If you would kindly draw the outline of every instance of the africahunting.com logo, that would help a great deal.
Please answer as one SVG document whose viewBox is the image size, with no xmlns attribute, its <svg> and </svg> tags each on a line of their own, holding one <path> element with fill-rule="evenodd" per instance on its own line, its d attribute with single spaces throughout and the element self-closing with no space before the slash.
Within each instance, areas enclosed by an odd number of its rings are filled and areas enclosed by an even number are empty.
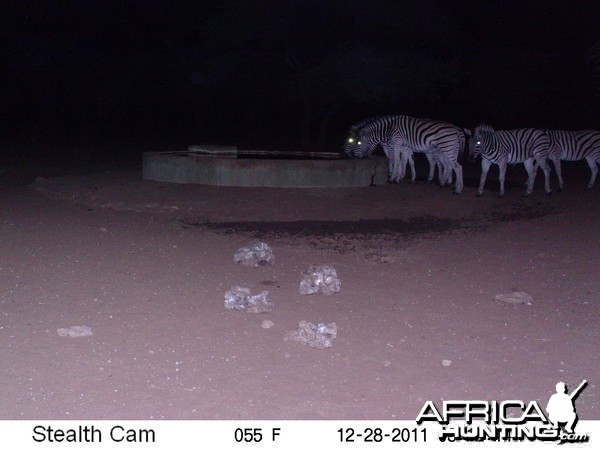
<svg viewBox="0 0 600 450">
<path fill-rule="evenodd" d="M 518 400 L 507 400 L 502 402 L 477 400 L 471 401 L 444 401 L 440 410 L 432 401 L 427 401 L 422 408 L 416 420 L 417 424 L 428 422 L 436 422 L 443 426 L 439 437 L 440 441 L 515 441 L 533 440 L 569 442 L 589 442 L 589 435 L 575 433 L 575 426 L 578 419 L 574 401 L 588 383 L 584 379 L 571 393 L 567 393 L 567 386 L 562 382 L 556 383 L 556 393 L 551 396 L 546 407 L 546 415 L 535 400 L 528 403 Z"/>
</svg>

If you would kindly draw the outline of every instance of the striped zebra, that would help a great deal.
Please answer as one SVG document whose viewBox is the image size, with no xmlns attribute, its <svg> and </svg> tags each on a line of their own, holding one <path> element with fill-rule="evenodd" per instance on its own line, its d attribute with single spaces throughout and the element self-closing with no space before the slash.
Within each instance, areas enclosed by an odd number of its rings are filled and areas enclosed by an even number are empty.
<svg viewBox="0 0 600 450">
<path fill-rule="evenodd" d="M 523 163 L 528 173 L 528 178 L 526 196 L 532 192 L 535 178 L 534 161 L 538 163 L 544 172 L 545 180 L 545 189 L 547 193 L 551 193 L 549 181 L 549 167 L 546 161 L 549 153 L 550 139 L 544 131 L 530 128 L 523 129 L 495 131 L 490 125 L 478 125 L 475 130 L 469 142 L 469 161 L 474 162 L 477 156 L 481 155 L 481 163 L 482 171 L 477 196 L 482 195 L 490 165 L 495 164 L 499 166 L 500 198 L 505 194 L 504 184 L 507 164 Z"/>
<path fill-rule="evenodd" d="M 428 162 L 429 170 L 427 181 L 429 184 L 433 180 L 436 166 L 438 169 L 438 174 L 441 186 L 451 185 L 452 179 L 452 168 L 447 164 L 446 160 L 442 159 L 437 156 L 436 151 L 430 151 L 426 152 L 422 152 L 425 156 Z M 416 172 L 414 162 L 413 150 L 407 147 L 403 147 L 400 164 L 401 174 L 401 178 L 405 177 L 407 165 L 411 170 L 411 183 L 414 183 L 416 178 Z"/>
<path fill-rule="evenodd" d="M 377 144 L 373 147 L 373 152 L 377 145 L 381 146 L 385 155 L 388 159 L 388 179 L 393 182 L 399 181 L 404 175 L 400 176 L 400 156 L 402 149 L 394 147 L 394 142 L 388 139 L 388 135 L 382 134 Z M 344 152 L 348 155 L 352 155 L 355 146 L 361 146 L 362 142 L 359 136 L 362 129 L 376 120 L 379 120 L 376 118 L 372 118 L 370 119 L 366 119 L 359 122 L 351 127 L 348 138 L 344 145 Z M 395 157 L 396 153 L 398 153 L 398 157 Z M 373 153 L 371 152 L 368 156 Z"/>
<path fill-rule="evenodd" d="M 380 129 L 377 141 L 372 150 L 367 156 L 371 155 L 377 145 L 381 146 L 388 160 L 388 179 L 392 182 L 399 182 L 405 177 L 405 169 L 404 171 L 406 156 L 407 152 L 412 152 L 407 148 L 401 146 L 401 143 L 393 138 L 393 133 L 389 130 Z M 360 138 L 361 130 L 375 121 L 383 119 L 385 117 L 374 118 L 366 119 L 352 126 L 349 133 L 350 137 L 347 140 L 344 147 L 345 153 L 350 155 L 355 145 L 361 146 L 362 142 Z"/>
<path fill-rule="evenodd" d="M 564 186 L 561 168 L 561 160 L 574 161 L 585 159 L 591 171 L 591 177 L 586 189 L 591 189 L 594 185 L 598 170 L 598 164 L 600 164 L 600 132 L 593 130 L 567 131 L 558 130 L 545 130 L 550 138 L 550 147 L 548 159 L 552 160 L 559 182 L 559 187 L 561 191 Z M 535 168 L 537 171 L 537 163 Z"/>
<path fill-rule="evenodd" d="M 439 158 L 436 151 L 424 152 L 424 154 L 428 161 L 430 169 L 428 179 L 428 183 L 433 180 L 435 166 L 437 166 L 439 175 L 440 183 L 441 186 L 451 185 L 452 181 L 452 168 L 449 164 L 446 159 Z M 403 155 L 410 166 L 412 175 L 411 182 L 414 182 L 416 177 L 416 173 L 414 164 L 413 151 L 407 148 Z M 459 134 L 461 139 L 459 154 L 462 155 L 465 147 L 465 134 L 463 130 L 459 130 Z M 402 163 L 402 167 L 406 168 L 406 163 Z"/>
<path fill-rule="evenodd" d="M 407 164 L 409 164 L 412 172 L 411 182 L 415 182 L 416 174 L 412 149 L 404 145 L 401 140 L 396 139 L 392 130 L 388 130 L 383 128 L 379 128 L 379 138 L 377 143 L 373 146 L 373 150 L 377 145 L 381 145 L 384 152 L 389 161 L 389 179 L 393 182 L 399 182 L 405 177 Z M 435 153 L 435 148 L 430 151 L 423 152 L 428 160 L 429 168 L 428 183 L 433 180 L 435 168 L 437 165 L 439 174 L 440 182 L 442 186 L 451 184 L 451 178 L 452 168 L 446 160 L 438 157 Z M 374 118 L 364 120 L 353 126 L 350 131 L 350 136 L 345 145 L 345 150 L 347 154 L 351 154 L 353 146 L 357 144 L 362 146 L 362 142 L 358 136 L 362 128 L 376 121 L 391 118 L 397 116 L 385 116 L 387 117 Z M 464 148 L 464 134 L 463 137 L 463 145 L 461 149 Z"/>
<path fill-rule="evenodd" d="M 440 181 L 442 185 L 452 176 L 452 170 L 456 175 L 454 194 L 461 194 L 463 186 L 462 168 L 457 160 L 464 147 L 464 133 L 457 127 L 448 123 L 399 115 L 394 116 L 386 116 L 361 122 L 351 128 L 349 137 L 344 146 L 345 153 L 357 157 L 370 156 L 378 145 L 382 146 L 389 161 L 390 178 L 394 181 L 400 180 L 405 174 L 406 161 L 411 162 L 412 152 L 421 152 L 432 155 L 439 163 Z M 430 165 L 430 179 L 433 179 L 433 159 L 429 159 Z M 410 165 L 413 172 L 412 178 L 415 179 L 414 162 Z"/>
</svg>

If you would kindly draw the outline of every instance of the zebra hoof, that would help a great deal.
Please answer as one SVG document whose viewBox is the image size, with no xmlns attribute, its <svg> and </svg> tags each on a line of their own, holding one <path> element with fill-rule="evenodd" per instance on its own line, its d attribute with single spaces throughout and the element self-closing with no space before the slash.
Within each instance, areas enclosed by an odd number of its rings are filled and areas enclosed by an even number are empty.
<svg viewBox="0 0 600 450">
<path fill-rule="evenodd" d="M 477 197 L 482 197 L 482 193 L 478 192 L 474 195 Z"/>
<path fill-rule="evenodd" d="M 452 193 L 454 195 L 461 195 L 462 193 L 455 190 L 453 190 Z"/>
<path fill-rule="evenodd" d="M 552 193 L 552 191 L 546 191 L 547 196 L 548 195 L 551 195 Z"/>
</svg>

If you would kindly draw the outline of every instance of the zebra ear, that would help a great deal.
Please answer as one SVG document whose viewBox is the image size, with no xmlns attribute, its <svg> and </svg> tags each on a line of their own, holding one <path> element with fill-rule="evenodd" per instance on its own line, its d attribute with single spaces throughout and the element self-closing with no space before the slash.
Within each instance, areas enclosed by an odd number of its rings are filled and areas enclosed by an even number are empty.
<svg viewBox="0 0 600 450">
<path fill-rule="evenodd" d="M 472 136 L 472 134 L 471 130 L 465 128 L 464 131 L 464 133 L 468 136 Z"/>
</svg>

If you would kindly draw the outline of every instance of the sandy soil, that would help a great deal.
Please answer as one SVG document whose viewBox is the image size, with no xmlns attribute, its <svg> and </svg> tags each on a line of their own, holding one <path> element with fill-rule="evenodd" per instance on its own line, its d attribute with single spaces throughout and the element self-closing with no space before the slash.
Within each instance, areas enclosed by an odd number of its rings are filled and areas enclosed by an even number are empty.
<svg viewBox="0 0 600 450">
<path fill-rule="evenodd" d="M 10 171 L 0 174 L 0 255 L 0 419 L 414 419 L 425 401 L 447 399 L 536 400 L 545 405 L 559 380 L 574 388 L 585 377 L 591 382 L 575 402 L 580 419 L 600 419 L 599 370 L 600 301 L 598 269 L 600 242 L 600 187 L 583 193 L 587 172 L 566 177 L 567 191 L 546 196 L 539 182 L 530 198 L 521 196 L 522 173 L 517 174 L 504 199 L 498 199 L 491 182 L 483 198 L 475 198 L 472 178 L 461 197 L 432 185 L 393 185 L 355 189 L 249 189 L 175 185 L 141 180 L 140 172 L 128 171 L 39 179 L 32 184 L 14 181 Z M 254 315 L 224 309 L 222 296 L 234 284 L 269 292 L 276 309 L 268 315 Z M 312 264 L 332 263 L 341 278 L 342 290 L 337 296 L 299 295 L 300 274 Z M 337 323 L 339 333 L 332 348 L 318 350 L 282 340 L 302 320 Z M 255 268 L 233 264 L 233 253 L 256 237 L 274 247 L 275 265 Z M 495 302 L 496 294 L 523 291 L 534 297 L 531 305 Z M 74 338 L 58 336 L 57 329 L 74 325 L 90 326 L 94 336 Z M 275 322 L 270 330 L 260 327 L 265 318 Z"/>
</svg>

